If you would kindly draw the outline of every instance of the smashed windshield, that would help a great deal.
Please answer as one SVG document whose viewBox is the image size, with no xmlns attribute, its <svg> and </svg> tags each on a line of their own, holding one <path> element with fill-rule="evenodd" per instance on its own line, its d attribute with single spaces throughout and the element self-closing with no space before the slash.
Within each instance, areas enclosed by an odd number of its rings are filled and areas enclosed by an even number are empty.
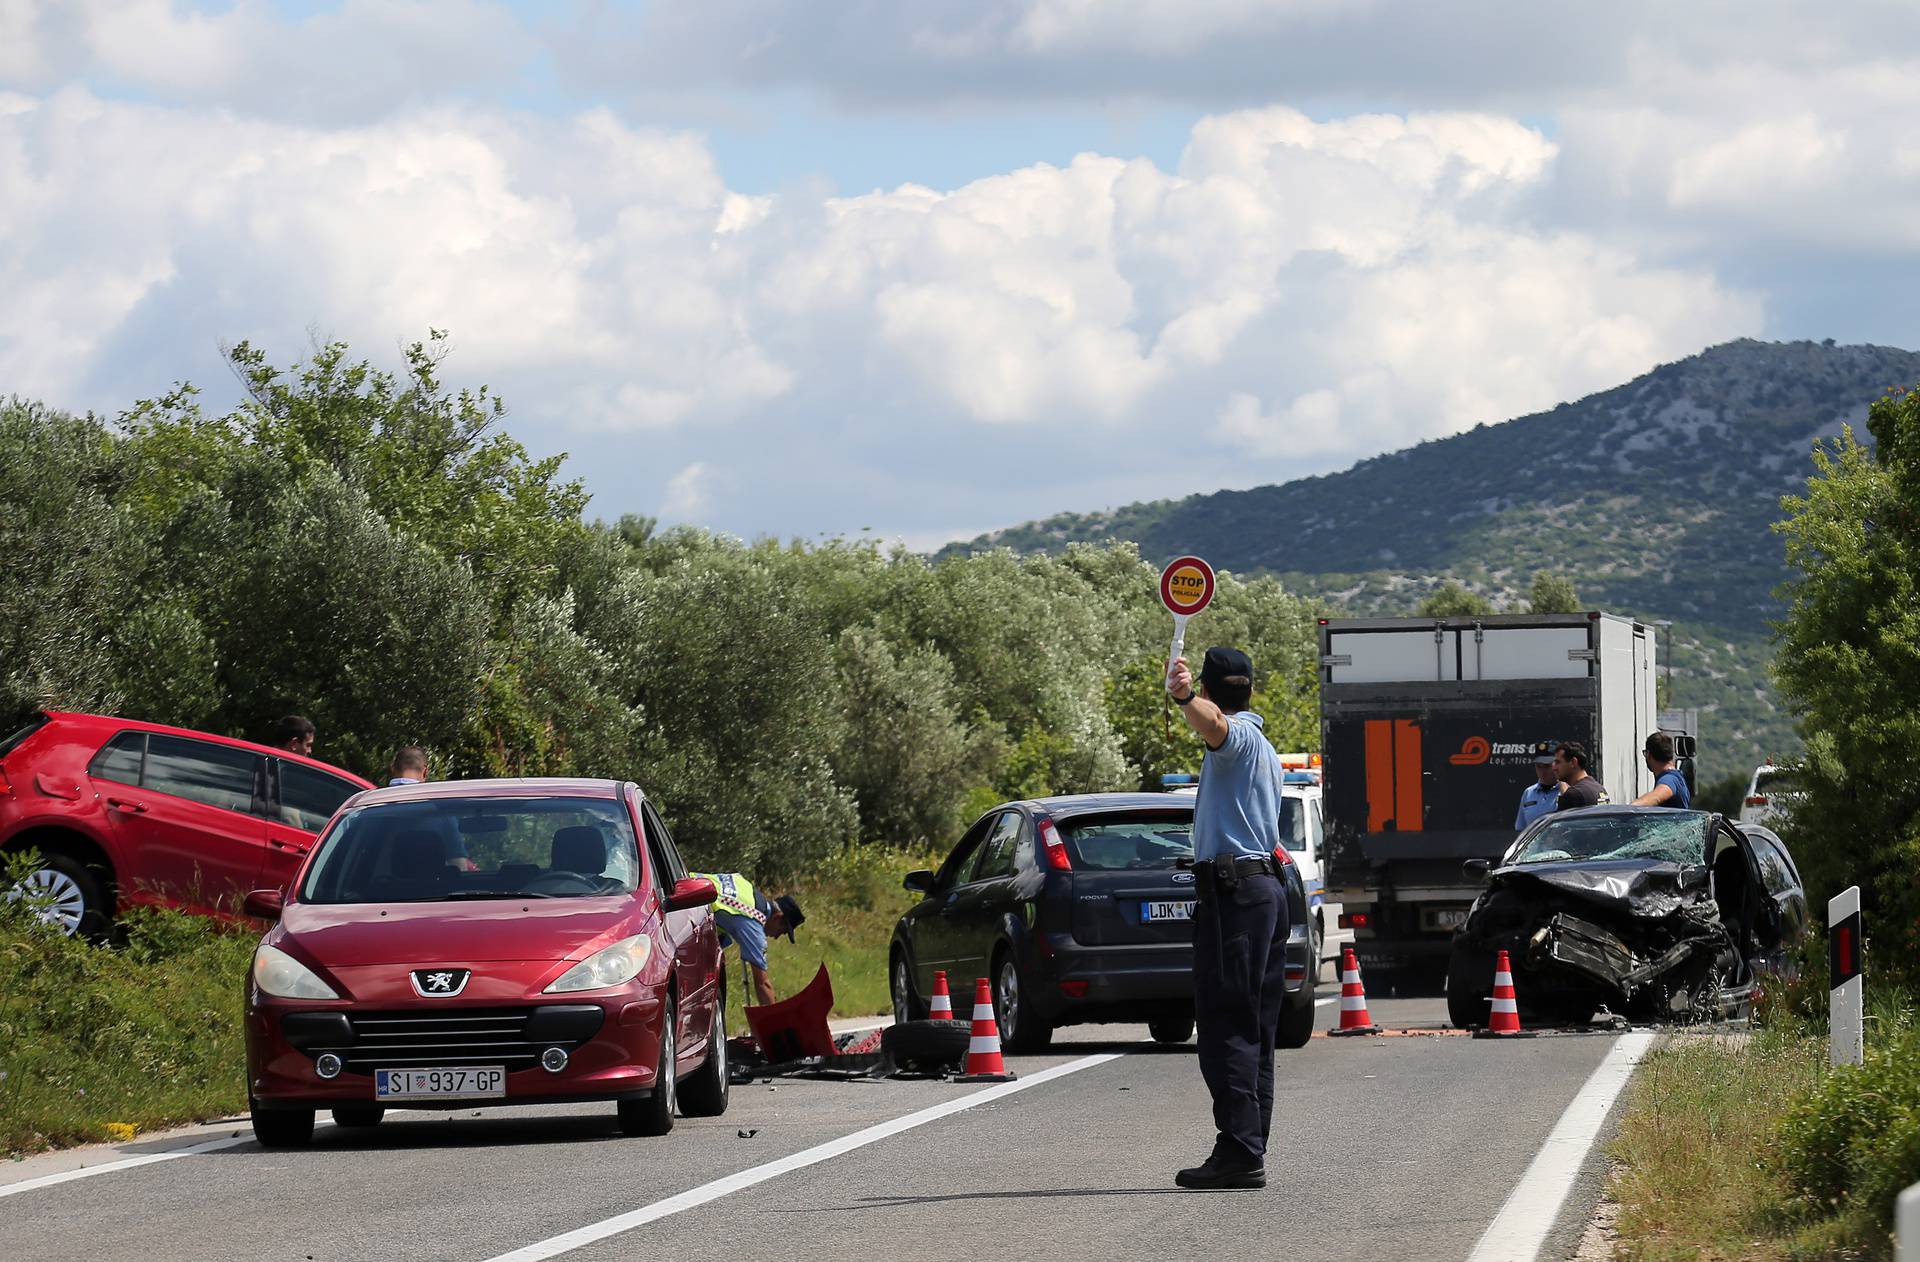
<svg viewBox="0 0 1920 1262">
<path fill-rule="evenodd" d="M 624 802 L 576 797 L 446 798 L 364 806 L 346 813 L 326 836 L 298 897 L 308 903 L 416 902 L 498 898 L 605 896 L 630 892 L 638 886 L 639 867 L 634 829 Z"/>
<path fill-rule="evenodd" d="M 1645 860 L 1697 865 L 1705 863 L 1709 816 L 1702 812 L 1664 810 L 1653 813 L 1548 816 L 1525 842 L 1511 861 L 1516 864 L 1595 860 Z"/>
<path fill-rule="evenodd" d="M 1163 815 L 1152 818 L 1119 819 L 1106 818 L 1081 822 L 1069 821 L 1059 824 L 1059 832 L 1068 847 L 1074 867 L 1095 870 L 1158 870 L 1175 868 L 1177 859 L 1193 855 L 1191 815 L 1171 816 Z"/>
</svg>

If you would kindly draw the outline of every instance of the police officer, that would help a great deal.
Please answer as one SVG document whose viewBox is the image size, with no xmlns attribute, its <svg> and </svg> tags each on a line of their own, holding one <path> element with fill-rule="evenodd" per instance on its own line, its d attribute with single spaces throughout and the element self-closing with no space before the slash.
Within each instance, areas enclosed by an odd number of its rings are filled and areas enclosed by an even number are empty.
<svg viewBox="0 0 1920 1262">
<path fill-rule="evenodd" d="M 1554 769 L 1555 757 L 1552 745 L 1538 746 L 1534 759 L 1536 774 L 1536 784 L 1526 787 L 1521 797 L 1514 825 L 1516 831 L 1522 831 L 1538 817 L 1556 811 L 1562 786 Z"/>
<path fill-rule="evenodd" d="M 1194 817 L 1194 863 L 1198 904 L 1194 921 L 1194 973 L 1198 1060 L 1212 1099 L 1217 1138 L 1205 1163 L 1177 1172 L 1176 1184 L 1193 1189 L 1264 1188 L 1264 1158 L 1271 1126 L 1275 1045 L 1284 992 L 1284 956 L 1289 927 L 1288 909 L 1273 855 L 1279 843 L 1282 774 L 1278 759 L 1250 705 L 1253 671 L 1246 653 L 1217 646 L 1206 651 L 1197 693 L 1186 661 L 1178 660 L 1168 673 L 1167 687 L 1189 726 L 1206 744 Z"/>
<path fill-rule="evenodd" d="M 711 906 L 719 929 L 739 948 L 741 956 L 751 975 L 754 1000 L 760 1006 L 774 1004 L 776 997 L 768 972 L 767 945 L 769 937 L 787 936 L 790 942 L 794 941 L 794 930 L 806 919 L 796 900 L 789 894 L 772 900 L 759 893 L 748 879 L 741 873 L 693 873 L 715 884 L 717 897 Z"/>
</svg>

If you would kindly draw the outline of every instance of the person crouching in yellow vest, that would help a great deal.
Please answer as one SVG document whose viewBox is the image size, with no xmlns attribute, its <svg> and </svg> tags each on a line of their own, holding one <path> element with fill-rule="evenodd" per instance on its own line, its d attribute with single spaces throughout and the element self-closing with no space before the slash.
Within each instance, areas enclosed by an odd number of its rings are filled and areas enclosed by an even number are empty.
<svg viewBox="0 0 1920 1262">
<path fill-rule="evenodd" d="M 744 875 L 737 873 L 694 873 L 714 884 L 718 895 L 711 906 L 720 931 L 739 947 L 740 954 L 751 975 L 755 1003 L 762 1006 L 773 1004 L 776 998 L 767 967 L 767 942 L 770 937 L 787 936 L 790 942 L 794 941 L 794 930 L 806 919 L 796 900 L 790 894 L 771 899 L 759 893 Z"/>
</svg>

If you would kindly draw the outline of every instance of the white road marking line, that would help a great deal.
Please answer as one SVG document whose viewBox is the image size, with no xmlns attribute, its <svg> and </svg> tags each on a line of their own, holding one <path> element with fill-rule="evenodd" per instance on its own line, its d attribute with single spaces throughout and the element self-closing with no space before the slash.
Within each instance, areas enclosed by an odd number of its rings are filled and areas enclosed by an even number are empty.
<svg viewBox="0 0 1920 1262">
<path fill-rule="evenodd" d="M 1318 1008 L 1327 1006 L 1336 1002 L 1339 997 L 1337 995 L 1323 998 L 1316 998 L 1314 1007 Z"/>
<path fill-rule="evenodd" d="M 1655 1037 L 1652 1031 L 1638 1029 L 1621 1037 L 1571 1102 L 1469 1256 L 1468 1262 L 1534 1262 L 1573 1186 L 1588 1153 L 1610 1109 Z"/>
<path fill-rule="evenodd" d="M 142 1155 L 0 1185 L 0 1198 L 104 1174 L 122 1171 L 255 1142 L 251 1132 L 161 1152 Z M 331 1123 L 320 1122 L 316 1128 L 327 1126 Z"/>
<path fill-rule="evenodd" d="M 878 1124 L 763 1165 L 744 1170 L 643 1207 L 500 1255 L 488 1262 L 541 1262 L 787 1174 L 825 1161 L 948 1116 L 1119 1058 L 1125 1053 L 1101 1053 L 1075 1060 Z"/>
</svg>

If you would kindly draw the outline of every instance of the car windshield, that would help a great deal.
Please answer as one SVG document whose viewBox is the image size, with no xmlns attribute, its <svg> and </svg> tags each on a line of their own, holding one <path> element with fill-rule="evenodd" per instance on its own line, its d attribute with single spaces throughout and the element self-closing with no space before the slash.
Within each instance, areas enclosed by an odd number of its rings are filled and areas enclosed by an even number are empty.
<svg viewBox="0 0 1920 1262">
<path fill-rule="evenodd" d="M 1525 842 L 1511 862 L 1517 864 L 1597 860 L 1647 860 L 1697 865 L 1705 862 L 1708 815 L 1699 812 L 1665 810 L 1649 813 L 1555 816 L 1548 816 Z"/>
<path fill-rule="evenodd" d="M 1057 827 L 1068 848 L 1075 869 L 1120 871 L 1173 869 L 1178 859 L 1193 855 L 1192 818 L 1188 814 L 1125 818 L 1108 817 L 1081 821 L 1066 820 Z"/>
<path fill-rule="evenodd" d="M 445 798 L 363 806 L 345 813 L 325 836 L 299 895 L 302 902 L 328 904 L 606 896 L 632 892 L 639 883 L 639 867 L 634 829 L 626 806 L 618 800 L 558 796 L 517 798 Z"/>
<path fill-rule="evenodd" d="M 1281 842 L 1289 852 L 1304 853 L 1309 849 L 1306 814 L 1307 801 L 1302 797 L 1286 795 L 1281 798 L 1280 829 Z"/>
</svg>

